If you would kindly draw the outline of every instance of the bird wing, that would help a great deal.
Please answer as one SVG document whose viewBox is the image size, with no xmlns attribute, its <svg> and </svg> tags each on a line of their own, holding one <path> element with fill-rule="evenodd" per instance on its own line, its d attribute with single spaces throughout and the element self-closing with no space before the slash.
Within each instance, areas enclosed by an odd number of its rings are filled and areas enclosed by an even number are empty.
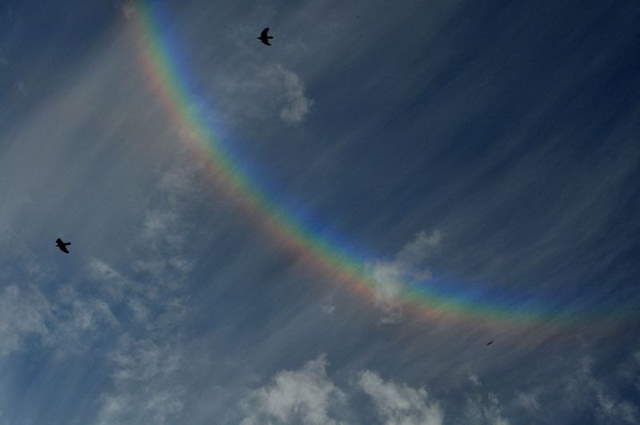
<svg viewBox="0 0 640 425">
<path fill-rule="evenodd" d="M 268 35 L 269 27 L 265 27 L 261 33 L 261 38 L 266 38 Z"/>
<path fill-rule="evenodd" d="M 271 44 L 268 39 L 261 39 L 261 41 L 265 44 L 269 46 L 271 46 Z"/>
<path fill-rule="evenodd" d="M 59 249 L 65 253 L 69 254 L 69 252 L 65 245 L 61 245 L 60 244 Z"/>
<path fill-rule="evenodd" d="M 64 242 L 59 238 L 56 239 L 56 244 L 61 244 Z"/>
</svg>

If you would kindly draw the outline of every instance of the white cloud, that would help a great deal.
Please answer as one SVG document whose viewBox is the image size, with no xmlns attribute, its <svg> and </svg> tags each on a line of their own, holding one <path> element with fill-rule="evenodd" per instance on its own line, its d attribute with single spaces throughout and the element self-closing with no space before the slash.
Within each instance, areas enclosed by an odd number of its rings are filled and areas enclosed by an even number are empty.
<svg viewBox="0 0 640 425">
<path fill-rule="evenodd" d="M 179 348 L 172 344 L 156 342 L 151 338 L 134 339 L 125 335 L 120 341 L 116 350 L 109 356 L 113 370 L 114 391 L 103 395 L 101 408 L 98 414 L 97 423 L 101 425 L 112 425 L 124 423 L 139 424 L 152 423 L 162 425 L 168 423 L 183 410 L 185 388 L 178 382 L 182 365 L 182 354 Z"/>
<path fill-rule="evenodd" d="M 510 425 L 510 423 L 504 416 L 501 404 L 497 396 L 492 393 L 490 393 L 485 396 L 478 395 L 478 396 L 468 399 L 467 402 L 466 414 L 468 423 L 491 425 Z"/>
<path fill-rule="evenodd" d="M 135 323 L 145 323 L 150 316 L 150 308 L 145 301 L 145 292 L 142 288 L 142 285 L 125 276 L 124 274 L 102 260 L 93 258 L 87 265 L 87 269 L 91 277 L 101 283 L 98 288 L 113 302 L 119 303 L 124 302 L 131 312 Z"/>
<path fill-rule="evenodd" d="M 515 403 L 520 406 L 529 411 L 538 411 L 540 408 L 540 406 L 537 395 L 531 392 L 520 392 L 516 397 Z"/>
<path fill-rule="evenodd" d="M 161 317 L 174 322 L 185 312 L 182 298 L 184 291 L 184 282 L 192 268 L 194 262 L 185 254 L 186 236 L 192 229 L 192 225 L 184 217 L 184 212 L 196 190 L 196 184 L 190 172 L 178 170 L 177 167 L 163 174 L 158 185 L 159 192 L 158 201 L 146 209 L 141 218 L 140 232 L 132 236 L 125 261 L 116 266 L 97 258 L 92 258 L 86 266 L 90 276 L 97 281 L 103 283 L 97 286 L 110 302 L 123 304 L 128 308 L 133 320 L 130 324 L 143 327 L 148 331 L 158 328 L 168 323 L 158 321 Z"/>
<path fill-rule="evenodd" d="M 114 374 L 118 381 L 149 381 L 159 376 L 168 375 L 174 372 L 178 369 L 179 359 L 179 355 L 148 338 L 136 340 L 126 336 L 121 340 L 117 351 L 111 354 L 110 358 L 116 367 Z"/>
<path fill-rule="evenodd" d="M 22 348 L 25 338 L 34 337 L 47 348 L 52 349 L 57 355 L 84 350 L 92 340 L 101 333 L 96 330 L 117 326 L 119 323 L 107 302 L 97 297 L 80 294 L 69 286 L 65 286 L 55 293 L 47 296 L 34 285 L 26 285 L 22 287 L 11 285 L 0 290 L 0 355 L 5 355 Z"/>
<path fill-rule="evenodd" d="M 470 382 L 475 386 L 482 386 L 482 381 L 481 383 L 480 379 L 477 374 L 469 372 L 469 374 L 467 375 Z"/>
<path fill-rule="evenodd" d="M 150 308 L 138 298 L 131 298 L 127 300 L 127 305 L 131 311 L 133 315 L 135 320 L 139 322 L 146 322 L 150 315 Z"/>
<path fill-rule="evenodd" d="M 280 112 L 280 117 L 286 122 L 292 124 L 298 123 L 302 121 L 310 111 L 313 101 L 305 96 L 305 89 L 301 79 L 298 75 L 291 71 L 286 69 L 280 65 L 276 65 L 275 68 L 282 76 L 285 102 Z"/>
<path fill-rule="evenodd" d="M 259 121 L 273 120 L 278 117 L 287 124 L 299 124 L 306 118 L 311 111 L 314 102 L 306 94 L 305 85 L 301 76 L 295 72 L 278 63 L 265 64 L 261 63 L 244 64 L 242 69 L 231 69 L 226 73 L 218 76 L 216 82 L 216 95 L 218 99 L 218 109 L 227 116 L 224 121 L 233 121 L 250 122 L 254 124 Z"/>
<path fill-rule="evenodd" d="M 324 356 L 320 357 L 307 363 L 299 371 L 283 371 L 277 374 L 270 385 L 252 392 L 243 403 L 246 414 L 241 425 L 254 425 L 268 423 L 314 425 L 337 425 L 341 423 L 331 417 L 331 410 L 345 401 L 345 394 L 332 383 L 327 376 L 326 371 L 327 362 Z"/>
<path fill-rule="evenodd" d="M 120 4 L 120 8 L 122 13 L 124 17 L 128 20 L 134 17 L 136 13 L 135 5 L 133 0 L 125 0 L 127 1 L 122 1 Z"/>
<path fill-rule="evenodd" d="M 321 305 L 321 308 L 324 313 L 328 315 L 332 315 L 335 311 L 336 310 L 336 306 L 335 305 L 330 303 L 326 303 Z"/>
<path fill-rule="evenodd" d="M 424 388 L 413 388 L 405 384 L 397 384 L 393 382 L 385 382 L 374 372 L 366 371 L 361 373 L 359 380 L 360 387 L 373 401 L 377 411 L 383 420 L 385 425 L 441 425 L 443 421 L 443 412 L 438 403 L 432 402 Z"/>
<path fill-rule="evenodd" d="M 101 323 L 113 325 L 119 323 L 112 312 L 110 307 L 105 301 L 95 298 L 82 297 L 78 294 L 70 287 L 64 287 L 61 293 L 62 304 L 68 304 L 70 312 L 70 319 L 66 323 L 71 332 L 93 330 Z"/>
<path fill-rule="evenodd" d="M 144 230 L 143 235 L 149 240 L 157 242 L 173 242 L 165 239 L 169 236 L 167 233 L 169 228 L 172 227 L 177 220 L 177 216 L 173 211 L 165 209 L 158 209 L 154 210 L 148 211 L 142 225 Z"/>
<path fill-rule="evenodd" d="M 142 226 L 139 234 L 134 236 L 129 248 L 131 256 L 138 259 L 129 264 L 128 260 L 120 266 L 120 270 L 102 260 L 92 260 L 89 265 L 94 278 L 118 285 L 118 300 L 128 308 L 132 319 L 124 333 L 108 356 L 113 378 L 113 390 L 104 394 L 97 421 L 101 425 L 108 425 L 125 423 L 136 424 L 154 423 L 160 425 L 173 422 L 183 410 L 186 391 L 183 380 L 185 366 L 183 349 L 180 341 L 181 335 L 178 330 L 186 310 L 183 300 L 185 288 L 183 284 L 191 268 L 191 262 L 184 252 L 185 236 L 193 229 L 183 215 L 196 184 L 186 172 L 172 170 L 165 174 L 159 184 L 159 201 L 148 207 L 141 219 Z"/>
<path fill-rule="evenodd" d="M 424 231 L 418 232 L 412 241 L 408 242 L 396 255 L 393 261 L 376 261 L 367 265 L 367 271 L 373 278 L 375 284 L 374 288 L 376 299 L 385 312 L 383 322 L 390 323 L 397 322 L 401 316 L 401 307 L 396 303 L 406 284 L 422 281 L 430 278 L 431 274 L 426 266 L 425 262 L 441 242 L 442 234 L 436 230 L 429 234 Z"/>
<path fill-rule="evenodd" d="M 108 264 L 104 261 L 96 258 L 91 258 L 86 266 L 88 274 L 91 278 L 101 283 L 99 286 L 100 291 L 113 300 L 118 301 L 122 300 L 125 296 L 130 300 L 131 292 L 136 291 L 136 284 L 126 277 L 112 266 Z"/>
<path fill-rule="evenodd" d="M 347 403 L 359 399 L 363 393 L 370 399 L 374 407 L 373 412 L 382 425 L 442 425 L 444 415 L 439 403 L 431 400 L 425 388 L 414 388 L 408 385 L 384 380 L 375 372 L 367 370 L 359 373 L 357 381 L 340 389 L 327 374 L 327 362 L 323 354 L 316 359 L 308 362 L 300 370 L 290 371 L 282 371 L 276 374 L 270 384 L 250 392 L 240 405 L 244 413 L 242 425 L 270 424 L 333 425 L 362 423 L 355 418 L 363 413 L 362 407 Z"/>
<path fill-rule="evenodd" d="M 6 355 L 21 348 L 25 338 L 30 335 L 45 336 L 49 333 L 47 322 L 52 316 L 50 303 L 37 289 L 29 286 L 23 288 L 13 285 L 0 289 L 0 355 Z"/>
<path fill-rule="evenodd" d="M 427 259 L 432 252 L 440 245 L 442 238 L 442 233 L 437 229 L 429 234 L 424 231 L 418 232 L 413 240 L 404 246 L 401 251 L 397 255 L 397 261 L 403 264 L 417 266 Z"/>
<path fill-rule="evenodd" d="M 163 174 L 158 187 L 163 197 L 161 201 L 147 210 L 142 221 L 142 231 L 137 237 L 132 248 L 139 252 L 132 264 L 132 270 L 145 275 L 159 287 L 171 290 L 177 290 L 187 274 L 192 270 L 193 262 L 184 253 L 187 240 L 187 234 L 193 229 L 193 225 L 184 218 L 184 213 L 197 195 L 197 184 L 191 172 L 180 170 L 177 167 Z"/>
<path fill-rule="evenodd" d="M 88 270 L 92 275 L 95 278 L 105 281 L 109 281 L 114 282 L 119 285 L 123 283 L 125 280 L 122 275 L 110 266 L 103 261 L 96 259 L 90 259 L 88 266 Z"/>
<path fill-rule="evenodd" d="M 606 421 L 619 420 L 625 423 L 636 424 L 640 424 L 640 413 L 637 407 L 627 401 L 620 398 L 616 393 L 611 391 L 605 383 L 597 379 L 593 374 L 592 370 L 593 360 L 589 358 L 583 358 L 579 364 L 576 376 L 569 381 L 568 387 L 575 398 L 591 399 L 595 402 L 596 410 L 599 416 Z"/>
</svg>

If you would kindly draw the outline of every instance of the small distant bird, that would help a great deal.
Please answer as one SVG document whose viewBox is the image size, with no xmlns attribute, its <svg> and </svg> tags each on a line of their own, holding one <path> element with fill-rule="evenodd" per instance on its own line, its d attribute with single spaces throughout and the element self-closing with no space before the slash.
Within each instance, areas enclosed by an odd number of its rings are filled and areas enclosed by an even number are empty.
<svg viewBox="0 0 640 425">
<path fill-rule="evenodd" d="M 259 37 L 256 38 L 266 45 L 271 46 L 271 43 L 268 41 L 274 38 L 273 36 L 268 35 L 269 27 L 265 28 L 264 28 Z"/>
<path fill-rule="evenodd" d="M 494 341 L 492 340 L 488 342 L 487 341 L 486 346 L 492 345 Z"/>
<path fill-rule="evenodd" d="M 69 242 L 64 242 L 59 238 L 57 238 L 56 241 L 56 246 L 63 252 L 67 254 L 71 253 L 68 251 L 67 246 L 71 245 L 71 243 Z"/>
</svg>

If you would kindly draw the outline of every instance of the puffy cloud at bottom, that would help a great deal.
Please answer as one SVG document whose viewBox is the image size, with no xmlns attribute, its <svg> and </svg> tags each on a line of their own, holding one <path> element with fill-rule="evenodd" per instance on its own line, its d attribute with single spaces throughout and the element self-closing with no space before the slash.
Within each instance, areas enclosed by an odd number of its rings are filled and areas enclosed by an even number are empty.
<svg viewBox="0 0 640 425">
<path fill-rule="evenodd" d="M 245 414 L 242 425 L 270 424 L 337 425 L 351 423 L 348 419 L 355 414 L 349 402 L 359 395 L 365 394 L 373 405 L 380 423 L 387 425 L 401 424 L 406 425 L 441 425 L 443 421 L 443 413 L 438 403 L 431 402 L 426 390 L 384 380 L 375 372 L 367 370 L 360 373 L 357 380 L 342 390 L 327 375 L 327 362 L 325 356 L 321 356 L 308 362 L 298 371 L 282 371 L 276 374 L 271 383 L 261 388 L 251 391 L 241 404 Z"/>
<path fill-rule="evenodd" d="M 402 424 L 407 425 L 441 425 L 443 421 L 443 412 L 438 404 L 430 402 L 428 394 L 424 388 L 416 389 L 404 384 L 397 384 L 393 382 L 386 382 L 374 372 L 366 371 L 360 375 L 359 386 L 372 400 L 380 417 L 384 419 L 384 425 Z"/>
<path fill-rule="evenodd" d="M 247 415 L 243 421 L 242 425 L 251 425 L 263 423 L 298 423 L 314 425 L 334 425 L 342 423 L 331 418 L 331 410 L 344 403 L 345 395 L 328 377 L 326 371 L 327 362 L 323 355 L 316 359 L 308 362 L 299 371 L 282 371 L 275 376 L 271 385 L 259 389 L 252 392 L 243 403 Z"/>
</svg>

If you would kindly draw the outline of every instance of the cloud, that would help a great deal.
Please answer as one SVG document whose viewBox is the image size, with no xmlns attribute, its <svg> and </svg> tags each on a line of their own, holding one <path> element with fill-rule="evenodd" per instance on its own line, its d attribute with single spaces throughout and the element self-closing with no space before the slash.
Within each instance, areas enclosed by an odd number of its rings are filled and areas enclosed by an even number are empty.
<svg viewBox="0 0 640 425">
<path fill-rule="evenodd" d="M 13 285 L 0 289 L 0 356 L 6 355 L 21 348 L 25 339 L 29 336 L 45 336 L 49 334 L 47 323 L 51 318 L 52 314 L 50 303 L 37 289 L 29 286 L 23 288 Z"/>
<path fill-rule="evenodd" d="M 536 411 L 540 409 L 540 404 L 537 395 L 531 392 L 520 392 L 516 397 L 516 404 L 521 406 L 525 409 L 529 411 Z"/>
<path fill-rule="evenodd" d="M 62 283 L 66 277 L 61 275 L 54 263 L 48 261 L 39 253 L 35 253 L 14 232 L 1 232 L 6 244 L 15 248 L 2 260 L 0 278 L 0 342 L 0 357 L 22 350 L 28 345 L 37 344 L 39 349 L 58 356 L 82 351 L 103 334 L 97 330 L 118 326 L 118 322 L 107 300 L 84 287 L 80 292 L 71 283 Z M 97 273 L 115 278 L 107 269 L 96 264 L 94 268 Z M 7 267 L 6 260 L 12 265 Z M 21 282 L 16 285 L 10 282 Z"/>
<path fill-rule="evenodd" d="M 126 329 L 108 354 L 108 365 L 112 373 L 113 389 L 103 394 L 97 420 L 100 425 L 127 423 L 136 424 L 150 423 L 160 424 L 171 423 L 182 412 L 185 402 L 186 387 L 183 383 L 185 364 L 185 355 L 179 330 L 186 311 L 184 303 L 185 281 L 190 274 L 192 261 L 185 251 L 186 236 L 194 228 L 184 216 L 195 193 L 196 182 L 190 172 L 180 170 L 176 167 L 163 175 L 158 184 L 157 198 L 141 215 L 140 232 L 132 237 L 128 255 L 117 268 L 99 259 L 92 259 L 88 266 L 93 277 L 114 286 L 115 299 L 128 309 L 130 314 Z M 129 265 L 129 256 L 138 258 Z"/>
<path fill-rule="evenodd" d="M 124 18 L 128 20 L 132 18 L 136 15 L 136 11 L 135 7 L 134 2 L 133 0 L 125 0 L 120 3 L 120 9 L 124 17 Z"/>
<path fill-rule="evenodd" d="M 403 247 L 397 255 L 396 262 L 410 266 L 419 266 L 423 261 L 427 259 L 432 251 L 440 245 L 442 238 L 442 233 L 437 229 L 429 234 L 423 230 L 417 233 L 414 239 Z"/>
<path fill-rule="evenodd" d="M 307 97 L 303 80 L 300 75 L 279 63 L 265 64 L 261 63 L 249 64 L 244 63 L 242 70 L 231 69 L 225 74 L 219 75 L 216 81 L 217 87 L 215 91 L 218 102 L 219 111 L 226 115 L 225 121 L 237 121 L 254 124 L 258 121 L 269 121 L 278 117 L 287 124 L 293 125 L 302 123 L 311 111 L 314 102 L 311 98 Z"/>
<path fill-rule="evenodd" d="M 401 308 L 396 302 L 408 283 L 423 281 L 430 278 L 431 274 L 426 266 L 425 261 L 439 245 L 442 239 L 441 231 L 435 230 L 430 233 L 421 231 L 397 253 L 393 261 L 375 261 L 367 265 L 367 271 L 373 277 L 375 284 L 374 288 L 376 299 L 385 312 L 383 322 L 390 323 L 397 322 L 401 317 Z"/>
<path fill-rule="evenodd" d="M 241 425 L 274 424 L 333 425 L 363 423 L 363 417 L 377 417 L 376 423 L 387 425 L 442 425 L 444 416 L 440 403 L 433 401 L 424 388 L 415 388 L 403 383 L 384 381 L 375 371 L 367 370 L 359 372 L 356 379 L 339 388 L 327 374 L 327 362 L 324 354 L 296 369 L 277 372 L 269 385 L 250 391 L 241 403 L 241 409 L 244 413 Z M 373 404 L 374 410 L 368 411 L 366 403 L 361 403 L 363 394 Z"/>
<path fill-rule="evenodd" d="M 143 222 L 144 236 L 148 239 L 153 241 L 162 242 L 167 236 L 167 231 L 177 219 L 176 214 L 172 211 L 163 209 L 161 210 L 152 210 L 147 213 Z M 172 242 L 170 239 L 166 242 Z"/>
<path fill-rule="evenodd" d="M 133 339 L 127 335 L 120 339 L 117 349 L 109 356 L 113 373 L 113 381 L 115 390 L 102 396 L 102 403 L 96 422 L 101 425 L 108 425 L 124 423 L 153 423 L 161 425 L 167 423 L 182 411 L 185 390 L 179 381 L 179 373 L 182 367 L 182 352 L 175 344 L 157 342 L 150 338 Z"/>
<path fill-rule="evenodd" d="M 305 89 L 301 79 L 298 75 L 291 71 L 286 69 L 280 65 L 274 66 L 275 72 L 280 74 L 283 82 L 284 96 L 285 101 L 280 112 L 280 117 L 286 122 L 290 124 L 295 124 L 303 121 L 306 116 L 310 111 L 313 101 L 305 96 Z"/>
<path fill-rule="evenodd" d="M 604 382 L 596 378 L 593 374 L 593 361 L 590 357 L 585 357 L 578 362 L 575 375 L 570 377 L 567 381 L 566 389 L 568 394 L 574 402 L 580 402 L 584 403 L 585 400 L 591 400 L 596 411 L 597 416 L 605 423 L 612 421 L 620 421 L 624 423 L 636 424 L 640 423 L 640 413 L 638 409 L 635 405 L 624 399 L 615 392 L 616 388 L 612 388 Z"/>
<path fill-rule="evenodd" d="M 443 425 L 443 412 L 438 403 L 432 402 L 424 388 L 415 389 L 405 384 L 397 384 L 393 382 L 385 382 L 375 372 L 365 371 L 360 374 L 359 386 L 372 400 L 378 413 L 383 420 L 385 425 Z"/>
<path fill-rule="evenodd" d="M 95 331 L 101 327 L 112 327 L 118 325 L 118 321 L 113 314 L 108 303 L 96 297 L 80 294 L 67 285 L 52 295 L 47 296 L 33 284 L 21 288 L 13 284 L 0 289 L 0 338 L 3 342 L 0 346 L 0 355 L 6 355 L 23 348 L 24 341 L 33 337 L 45 347 L 51 349 L 58 355 L 80 351 L 87 347 L 90 341 L 98 337 Z"/>
<path fill-rule="evenodd" d="M 54 309 L 64 306 L 68 309 L 68 320 L 62 322 L 60 328 L 65 332 L 73 334 L 79 331 L 86 331 L 95 330 L 98 325 L 102 323 L 113 325 L 118 323 L 108 303 L 101 299 L 89 296 L 83 296 L 70 286 L 65 286 L 59 291 L 57 304 Z"/>
<path fill-rule="evenodd" d="M 134 290 L 135 284 L 104 261 L 96 258 L 92 258 L 87 263 L 86 268 L 89 277 L 104 284 L 99 285 L 100 291 L 106 294 L 108 298 L 118 301 L 122 300 L 126 293 Z"/>
<path fill-rule="evenodd" d="M 327 362 L 325 356 L 321 356 L 316 359 L 308 362 L 299 371 L 282 371 L 275 376 L 271 385 L 265 387 L 252 392 L 242 404 L 247 413 L 241 425 L 254 425 L 266 423 L 315 425 L 337 425 L 341 423 L 331 417 L 331 411 L 345 401 L 345 394 L 330 381 L 326 372 Z"/>
<path fill-rule="evenodd" d="M 466 417 L 467 423 L 493 425 L 509 425 L 510 423 L 504 416 L 501 404 L 497 396 L 492 393 L 485 394 L 471 397 L 467 400 Z"/>
<path fill-rule="evenodd" d="M 470 382 L 475 386 L 481 386 L 482 384 L 477 374 L 469 372 L 467 376 Z"/>
<path fill-rule="evenodd" d="M 321 305 L 321 309 L 323 312 L 324 313 L 328 315 L 332 315 L 336 310 L 336 306 L 334 304 L 330 303 L 326 303 Z"/>
<path fill-rule="evenodd" d="M 187 235 L 193 228 L 192 224 L 185 219 L 184 215 L 197 191 L 192 171 L 182 170 L 177 166 L 162 175 L 157 186 L 157 199 L 141 212 L 139 220 L 140 231 L 136 234 L 131 235 L 126 256 L 113 264 L 99 258 L 91 258 L 86 265 L 89 276 L 101 284 L 96 285 L 104 299 L 111 303 L 126 307 L 131 315 L 128 324 L 133 329 L 140 325 L 149 332 L 166 324 L 159 319 L 177 322 L 184 312 L 184 283 L 192 269 L 193 260 L 185 254 Z"/>
</svg>

